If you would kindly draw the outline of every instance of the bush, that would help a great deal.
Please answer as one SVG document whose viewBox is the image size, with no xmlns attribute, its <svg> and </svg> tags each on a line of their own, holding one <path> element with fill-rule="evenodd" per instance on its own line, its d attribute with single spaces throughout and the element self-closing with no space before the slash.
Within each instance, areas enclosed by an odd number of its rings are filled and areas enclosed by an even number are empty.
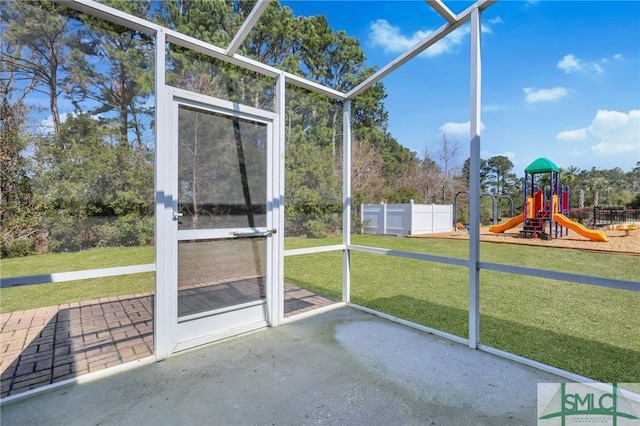
<svg viewBox="0 0 640 426">
<path fill-rule="evenodd" d="M 578 222 L 583 225 L 587 225 L 593 223 L 593 209 L 590 207 L 585 207 L 583 208 L 574 208 L 570 209 L 569 215 L 571 219 Z"/>
<path fill-rule="evenodd" d="M 154 236 L 154 222 L 153 217 L 140 217 L 136 214 L 129 214 L 118 217 L 101 217 L 79 218 L 66 216 L 62 213 L 52 217 L 47 218 L 49 233 L 49 249 L 54 252 L 67 251 L 77 251 L 97 247 L 133 246 L 152 244 Z"/>
<path fill-rule="evenodd" d="M 50 216 L 46 218 L 46 222 L 49 236 L 49 250 L 53 252 L 74 251 L 78 251 L 82 249 L 83 232 L 81 232 L 80 219 L 69 217 L 61 213 L 54 216 Z"/>
<path fill-rule="evenodd" d="M 115 221 L 103 224 L 96 229 L 97 243 L 98 247 L 128 246 L 149 245 L 153 239 L 153 219 L 149 217 L 140 218 L 136 215 L 130 214 L 115 219 Z"/>
<path fill-rule="evenodd" d="M 319 220 L 309 220 L 305 225 L 305 233 L 308 238 L 326 238 L 328 234 L 328 225 Z"/>
<path fill-rule="evenodd" d="M 36 241 L 33 239 L 16 239 L 9 242 L 4 242 L 0 243 L 0 252 L 1 258 L 5 258 L 24 257 L 36 252 Z"/>
</svg>

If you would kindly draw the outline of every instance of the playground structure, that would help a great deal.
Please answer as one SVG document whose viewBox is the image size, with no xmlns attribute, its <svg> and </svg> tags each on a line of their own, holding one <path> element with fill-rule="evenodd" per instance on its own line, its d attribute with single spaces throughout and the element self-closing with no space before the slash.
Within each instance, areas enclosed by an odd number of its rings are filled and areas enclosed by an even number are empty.
<svg viewBox="0 0 640 426">
<path fill-rule="evenodd" d="M 625 223 L 619 224 L 607 225 L 606 229 L 611 230 L 624 231 L 626 236 L 629 236 L 631 231 L 639 230 L 640 228 L 640 222 L 636 222 L 634 223 Z"/>
<path fill-rule="evenodd" d="M 523 228 L 520 232 L 520 237 L 550 239 L 565 236 L 571 230 L 584 237 L 593 241 L 608 242 L 608 238 L 603 231 L 589 229 L 577 222 L 568 219 L 569 209 L 569 187 L 561 185 L 559 168 L 552 162 L 545 158 L 538 158 L 525 169 L 524 199 L 526 200 L 523 213 L 512 218 L 503 224 L 491 226 L 488 231 L 495 233 L 502 233 L 523 223 Z M 549 185 L 548 190 L 536 186 L 536 175 L 549 174 Z"/>
<path fill-rule="evenodd" d="M 490 222 L 495 225 L 501 220 L 500 216 L 501 206 L 501 201 L 504 199 L 510 203 L 510 207 L 511 217 L 513 217 L 514 211 L 514 204 L 512 198 L 506 195 L 499 194 L 497 195 L 484 192 L 480 194 L 480 200 L 484 197 L 489 197 L 491 200 L 491 217 Z M 464 225 L 458 225 L 458 197 L 462 194 L 466 194 L 469 198 L 470 194 L 469 191 L 460 191 L 454 196 L 453 219 L 453 223 L 456 224 L 456 229 L 460 229 L 464 227 Z M 497 204 L 495 203 L 497 198 Z"/>
</svg>

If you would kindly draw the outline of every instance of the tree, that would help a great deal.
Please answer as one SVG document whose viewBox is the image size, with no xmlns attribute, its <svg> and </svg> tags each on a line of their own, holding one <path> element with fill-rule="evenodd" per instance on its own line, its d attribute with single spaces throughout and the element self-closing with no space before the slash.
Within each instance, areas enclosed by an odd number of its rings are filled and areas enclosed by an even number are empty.
<svg viewBox="0 0 640 426">
<path fill-rule="evenodd" d="M 325 237 L 329 232 L 339 231 L 339 217 L 334 216 L 342 211 L 342 201 L 340 181 L 336 174 L 330 150 L 314 144 L 295 144 L 287 148 L 285 172 L 285 219 L 288 236 L 305 235 L 312 237 Z"/>
<path fill-rule="evenodd" d="M 372 147 L 360 145 L 354 145 L 351 152 L 352 158 L 352 169 L 351 173 L 352 193 L 353 200 L 352 205 L 357 206 L 361 204 L 367 204 L 378 203 L 384 200 L 385 194 L 385 181 L 383 173 L 383 162 L 379 151 L 376 147 Z"/>
<path fill-rule="evenodd" d="M 62 91 L 60 81 L 60 74 L 67 59 L 70 44 L 75 37 L 68 18 L 60 14 L 62 7 L 48 0 L 41 1 L 27 1 L 7 2 L 3 3 L 2 12 L 2 21 L 5 28 L 0 56 L 6 67 L 12 74 L 14 83 L 24 85 L 47 95 L 54 131 L 59 131 L 61 120 L 58 104 L 58 98 Z"/>
<path fill-rule="evenodd" d="M 109 121 L 117 122 L 119 133 L 119 143 L 126 146 L 129 142 L 129 129 L 133 130 L 133 134 L 137 145 L 143 145 L 144 130 L 141 116 L 151 111 L 143 105 L 153 90 L 153 52 L 152 39 L 146 35 L 99 19 L 83 15 L 82 19 L 85 25 L 78 30 L 79 42 L 75 44 L 69 56 L 68 76 L 66 80 L 67 89 L 73 96 L 73 102 L 78 112 L 88 111 Z M 150 0 L 118 0 L 109 3 L 112 7 L 141 16 L 147 16 L 152 4 Z M 110 112 L 115 112 L 115 119 L 108 118 Z"/>
<path fill-rule="evenodd" d="M 5 69 L 6 63 L 1 63 L 0 68 L 4 77 L 0 89 L 1 100 L 0 107 L 0 221 L 1 225 L 0 238 L 0 258 L 23 256 L 39 249 L 44 237 L 35 209 L 27 159 L 21 154 L 28 145 L 28 138 L 25 132 L 26 116 L 29 110 L 23 100 L 32 88 L 28 86 L 19 93 L 12 95 L 17 91 L 13 83 L 14 72 Z"/>
<path fill-rule="evenodd" d="M 600 199 L 600 192 L 604 189 L 608 187 L 609 185 L 607 181 L 604 177 L 596 175 L 592 175 L 588 182 L 588 189 L 592 192 L 593 200 L 593 205 L 598 207 Z"/>
<path fill-rule="evenodd" d="M 34 169 L 33 188 L 44 215 L 42 219 L 49 235 L 49 249 L 55 251 L 84 249 L 97 246 L 126 245 L 136 245 L 149 242 L 152 238 L 153 221 L 150 215 L 153 209 L 153 169 L 148 152 L 122 146 L 115 142 L 119 136 L 117 128 L 106 126 L 88 114 L 67 117 L 57 135 L 44 135 L 36 139 L 34 159 L 36 165 Z"/>
<path fill-rule="evenodd" d="M 409 166 L 410 175 L 412 175 L 413 182 L 408 182 L 408 184 L 418 189 L 421 193 L 421 198 L 424 202 L 431 203 L 435 203 L 439 192 L 439 184 L 441 172 L 442 172 L 440 167 L 432 157 L 428 149 L 425 149 L 422 159 L 414 166 Z"/>
<path fill-rule="evenodd" d="M 627 204 L 627 207 L 631 208 L 640 209 L 640 193 L 638 193 L 632 201 Z"/>
<path fill-rule="evenodd" d="M 488 182 L 488 186 L 494 194 L 508 194 L 510 189 L 514 186 L 514 182 L 518 177 L 510 171 L 513 169 L 513 164 L 509 158 L 502 155 L 498 155 L 487 159 L 485 172 Z"/>
<path fill-rule="evenodd" d="M 452 202 L 456 191 L 454 187 L 455 182 L 454 177 L 460 171 L 460 167 L 458 160 L 459 145 L 457 142 L 451 143 L 448 140 L 444 134 L 438 152 L 438 163 L 440 170 L 440 180 L 439 185 L 441 201 L 444 204 L 447 199 Z"/>
<path fill-rule="evenodd" d="M 479 164 L 480 172 L 480 187 L 481 191 L 487 191 L 487 175 L 488 171 L 487 164 L 487 160 L 480 159 L 480 166 Z M 466 184 L 465 188 L 468 189 L 470 186 L 470 158 L 467 158 L 464 162 L 462 169 L 461 175 L 463 180 Z"/>
</svg>

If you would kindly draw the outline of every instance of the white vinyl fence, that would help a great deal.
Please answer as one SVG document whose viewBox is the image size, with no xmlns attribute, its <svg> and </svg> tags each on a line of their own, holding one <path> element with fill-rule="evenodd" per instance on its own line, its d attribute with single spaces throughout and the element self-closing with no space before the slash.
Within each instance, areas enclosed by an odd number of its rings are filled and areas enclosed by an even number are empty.
<svg viewBox="0 0 640 426">
<path fill-rule="evenodd" d="M 429 234 L 453 231 L 453 205 L 414 204 L 412 199 L 409 204 L 361 204 L 361 218 L 362 224 L 361 233 L 374 234 L 386 234 L 402 236 L 421 234 Z"/>
</svg>

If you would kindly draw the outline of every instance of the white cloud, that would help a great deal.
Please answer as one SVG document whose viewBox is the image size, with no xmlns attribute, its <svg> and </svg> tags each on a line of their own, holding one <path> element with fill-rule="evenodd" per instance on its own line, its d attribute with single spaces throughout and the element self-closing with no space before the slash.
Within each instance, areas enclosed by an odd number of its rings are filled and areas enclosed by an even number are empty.
<svg viewBox="0 0 640 426">
<path fill-rule="evenodd" d="M 481 30 L 483 33 L 492 34 L 493 32 L 491 26 L 498 24 L 502 24 L 503 22 L 502 18 L 500 16 L 493 18 L 481 23 Z"/>
<path fill-rule="evenodd" d="M 53 116 L 49 114 L 49 116 L 41 120 L 40 121 L 37 126 L 40 132 L 46 134 L 53 133 L 55 129 L 54 130 Z M 74 112 L 65 112 L 60 114 L 60 122 L 61 124 L 66 122 L 69 117 L 74 117 Z M 95 114 L 90 117 L 96 120 L 103 118 L 102 114 Z"/>
<path fill-rule="evenodd" d="M 379 19 L 370 24 L 370 30 L 369 39 L 374 46 L 382 47 L 384 51 L 389 53 L 402 52 L 406 50 L 423 38 L 430 33 L 421 31 L 414 33 L 413 37 L 408 37 L 401 35 L 398 27 L 393 26 L 383 19 Z"/>
<path fill-rule="evenodd" d="M 599 110 L 588 130 L 592 137 L 598 142 L 591 147 L 594 152 L 605 154 L 615 154 L 625 152 L 631 152 L 640 153 L 640 110 L 632 110 L 627 113 L 615 111 L 603 110 Z"/>
<path fill-rule="evenodd" d="M 580 62 L 574 55 L 570 54 L 565 56 L 562 60 L 558 62 L 557 67 L 563 70 L 567 73 L 570 73 L 575 71 L 579 71 L 583 68 Z"/>
<path fill-rule="evenodd" d="M 561 99 L 569 95 L 569 93 L 567 89 L 563 87 L 554 87 L 556 88 L 546 89 L 522 88 L 525 93 L 525 102 L 530 103 L 553 101 Z"/>
<path fill-rule="evenodd" d="M 450 122 L 446 123 L 439 128 L 440 132 L 441 133 L 447 136 L 454 137 L 470 137 L 470 121 L 462 123 L 458 123 Z M 485 127 L 483 123 L 479 124 L 482 131 Z"/>
<path fill-rule="evenodd" d="M 401 33 L 400 27 L 393 25 L 384 19 L 378 19 L 370 24 L 369 41 L 373 47 L 381 47 L 385 53 L 401 53 L 406 51 L 425 38 L 434 32 L 433 30 L 419 30 L 408 36 Z M 457 29 L 424 51 L 420 56 L 433 57 L 454 51 L 458 46 L 463 45 L 465 39 L 470 33 L 470 26 L 467 24 Z M 503 23 L 503 19 L 499 16 L 482 23 L 481 28 L 482 32 L 489 34 L 493 32 L 491 26 Z"/>
<path fill-rule="evenodd" d="M 604 71 L 602 67 L 596 62 L 590 61 L 585 61 L 576 57 L 576 56 L 572 54 L 565 55 L 558 63 L 557 68 L 564 70 L 568 74 L 576 72 L 577 73 L 589 73 L 602 74 Z M 606 63 L 608 59 L 604 58 L 601 62 Z"/>
<path fill-rule="evenodd" d="M 482 106 L 482 112 L 494 112 L 501 111 L 505 109 L 505 106 L 497 104 L 488 104 Z"/>
<path fill-rule="evenodd" d="M 503 152 L 499 153 L 495 153 L 491 151 L 488 151 L 482 150 L 480 154 L 481 158 L 483 159 L 487 159 L 498 156 L 504 156 L 506 157 L 514 163 L 515 163 L 516 159 L 516 154 L 512 152 L 508 151 Z"/>
<path fill-rule="evenodd" d="M 615 111 L 603 110 L 599 110 L 589 127 L 561 132 L 555 137 L 559 140 L 568 141 L 586 141 L 591 144 L 591 149 L 594 153 L 604 155 L 612 155 L 628 153 L 633 153 L 640 154 L 640 110 L 632 110 L 627 113 Z"/>
<path fill-rule="evenodd" d="M 587 129 L 583 128 L 584 129 L 569 130 L 560 132 L 556 137 L 558 140 L 569 141 L 579 141 L 587 139 Z"/>
<path fill-rule="evenodd" d="M 508 158 L 513 162 L 516 156 L 515 153 L 509 151 L 505 151 L 507 152 L 503 152 L 496 155 L 499 156 L 504 156 Z"/>
<path fill-rule="evenodd" d="M 401 53 L 406 51 L 420 41 L 432 33 L 432 30 L 420 31 L 416 31 L 410 36 L 406 36 L 400 33 L 400 28 L 392 25 L 387 21 L 383 19 L 379 19 L 370 24 L 369 42 L 374 46 L 381 47 L 385 53 Z M 465 38 L 470 32 L 468 24 L 458 29 L 423 52 L 421 56 L 433 57 L 453 51 L 456 47 L 462 44 Z"/>
<path fill-rule="evenodd" d="M 54 133 L 54 127 L 53 116 L 49 114 L 49 116 L 41 120 L 37 128 L 44 134 Z M 60 123 L 65 123 L 70 114 L 65 112 L 65 113 L 60 114 Z"/>
<path fill-rule="evenodd" d="M 616 54 L 614 54 L 613 57 L 615 60 L 624 60 L 624 58 L 622 54 L 618 53 Z"/>
</svg>

